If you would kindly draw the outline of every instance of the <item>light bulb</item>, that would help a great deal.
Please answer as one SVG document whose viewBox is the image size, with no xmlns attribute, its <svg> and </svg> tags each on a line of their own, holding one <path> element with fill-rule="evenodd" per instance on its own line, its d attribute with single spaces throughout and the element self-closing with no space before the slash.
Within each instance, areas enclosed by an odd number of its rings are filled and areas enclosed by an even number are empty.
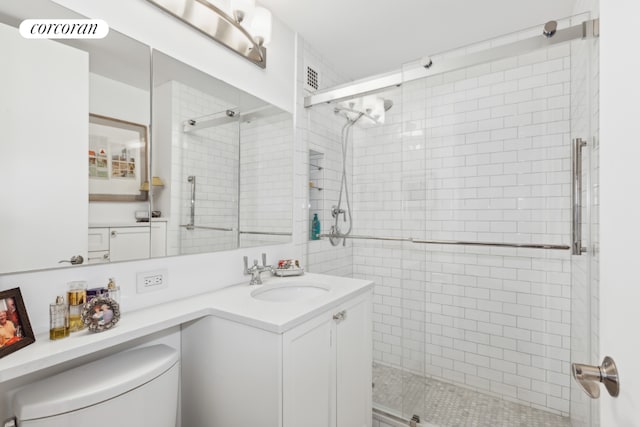
<svg viewBox="0 0 640 427">
<path fill-rule="evenodd" d="M 261 7 L 255 7 L 250 31 L 259 46 L 266 45 L 271 41 L 272 25 L 272 18 L 271 13 L 268 9 Z"/>
<path fill-rule="evenodd" d="M 242 23 L 244 21 L 249 21 L 249 17 L 253 12 L 255 8 L 255 0 L 230 0 L 230 9 L 232 14 L 234 18 L 238 23 Z"/>
</svg>

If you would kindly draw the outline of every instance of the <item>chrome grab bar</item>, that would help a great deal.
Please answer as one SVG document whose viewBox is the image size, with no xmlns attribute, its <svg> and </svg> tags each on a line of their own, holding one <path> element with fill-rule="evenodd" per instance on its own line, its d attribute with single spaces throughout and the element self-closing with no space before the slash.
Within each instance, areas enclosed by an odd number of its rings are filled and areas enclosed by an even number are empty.
<svg viewBox="0 0 640 427">
<path fill-rule="evenodd" d="M 450 245 L 480 246 L 502 247 L 519 248 L 566 250 L 570 249 L 570 245 L 544 244 L 540 244 L 528 243 L 524 244 L 516 243 L 488 242 L 455 241 L 441 240 L 411 240 L 415 243 L 431 244 Z"/>
<path fill-rule="evenodd" d="M 188 182 L 191 183 L 191 189 L 190 212 L 190 222 L 187 227 L 187 229 L 193 229 L 195 222 L 195 210 L 196 180 L 196 176 L 191 175 L 193 176 L 188 176 Z"/>
<path fill-rule="evenodd" d="M 388 241 L 408 242 L 420 244 L 449 245 L 480 246 L 500 247 L 521 248 L 541 249 L 564 250 L 571 249 L 571 246 L 567 245 L 551 244 L 537 244 L 529 243 L 525 244 L 517 243 L 487 242 L 458 241 L 450 240 L 430 240 L 395 237 L 380 237 L 364 235 L 350 235 L 346 236 L 340 236 L 349 239 L 375 240 Z M 332 237 L 332 234 L 320 234 L 319 237 Z"/>
<path fill-rule="evenodd" d="M 582 231 L 581 227 L 582 223 L 582 150 L 588 143 L 581 138 L 576 138 L 573 140 L 572 163 L 572 225 L 571 229 L 572 237 L 572 248 L 571 246 L 572 255 L 580 255 L 586 251 L 586 248 L 582 246 Z"/>
</svg>

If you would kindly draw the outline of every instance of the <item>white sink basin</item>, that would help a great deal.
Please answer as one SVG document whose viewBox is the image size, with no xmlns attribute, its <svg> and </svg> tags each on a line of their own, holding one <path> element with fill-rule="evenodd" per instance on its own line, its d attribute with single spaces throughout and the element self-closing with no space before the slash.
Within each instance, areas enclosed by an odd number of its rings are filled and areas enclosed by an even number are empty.
<svg viewBox="0 0 640 427">
<path fill-rule="evenodd" d="M 291 282 L 282 284 L 266 285 L 251 292 L 251 297 L 264 301 L 287 302 L 305 300 L 324 295 L 329 291 L 328 287 L 320 284 L 299 282 Z"/>
</svg>

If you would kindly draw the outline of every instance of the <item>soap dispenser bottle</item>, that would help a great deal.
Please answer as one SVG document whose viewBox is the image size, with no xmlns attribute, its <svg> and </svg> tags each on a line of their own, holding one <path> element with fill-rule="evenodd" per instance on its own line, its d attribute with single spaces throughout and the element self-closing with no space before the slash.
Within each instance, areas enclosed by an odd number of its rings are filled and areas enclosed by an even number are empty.
<svg viewBox="0 0 640 427">
<path fill-rule="evenodd" d="M 109 281 L 107 287 L 107 294 L 109 298 L 113 299 L 116 303 L 120 304 L 120 287 L 116 284 L 114 279 L 109 277 Z"/>
<path fill-rule="evenodd" d="M 57 296 L 55 303 L 50 304 L 50 339 L 53 340 L 64 338 L 69 336 L 69 311 L 63 296 Z"/>
<path fill-rule="evenodd" d="M 319 236 L 321 228 L 319 219 L 317 213 L 314 213 L 311 226 L 311 237 L 310 235 L 311 240 L 319 240 Z"/>
</svg>

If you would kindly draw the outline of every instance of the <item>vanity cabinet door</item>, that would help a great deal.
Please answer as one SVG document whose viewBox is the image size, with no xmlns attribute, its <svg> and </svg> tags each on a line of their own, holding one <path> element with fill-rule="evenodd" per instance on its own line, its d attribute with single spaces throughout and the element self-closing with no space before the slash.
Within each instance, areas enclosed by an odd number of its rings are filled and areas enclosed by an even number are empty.
<svg viewBox="0 0 640 427">
<path fill-rule="evenodd" d="M 143 259 L 149 258 L 150 250 L 150 231 L 149 226 L 143 226 L 139 227 L 124 227 L 110 228 L 110 261 L 116 261 Z"/>
<path fill-rule="evenodd" d="M 371 427 L 372 419 L 372 390 L 371 291 L 347 301 L 336 308 L 317 317 L 285 333 L 283 339 L 283 427 Z"/>
<path fill-rule="evenodd" d="M 151 257 L 162 257 L 166 256 L 166 233 L 166 222 L 151 222 Z"/>
<path fill-rule="evenodd" d="M 372 332 L 371 303 L 370 292 L 366 298 L 356 298 L 345 305 L 344 310 L 343 320 L 336 320 L 336 379 L 337 427 L 370 427 L 372 422 Z"/>
<path fill-rule="evenodd" d="M 335 356 L 332 344 L 335 326 L 330 314 L 326 313 L 285 333 L 283 339 L 283 427 L 335 427 Z"/>
</svg>

